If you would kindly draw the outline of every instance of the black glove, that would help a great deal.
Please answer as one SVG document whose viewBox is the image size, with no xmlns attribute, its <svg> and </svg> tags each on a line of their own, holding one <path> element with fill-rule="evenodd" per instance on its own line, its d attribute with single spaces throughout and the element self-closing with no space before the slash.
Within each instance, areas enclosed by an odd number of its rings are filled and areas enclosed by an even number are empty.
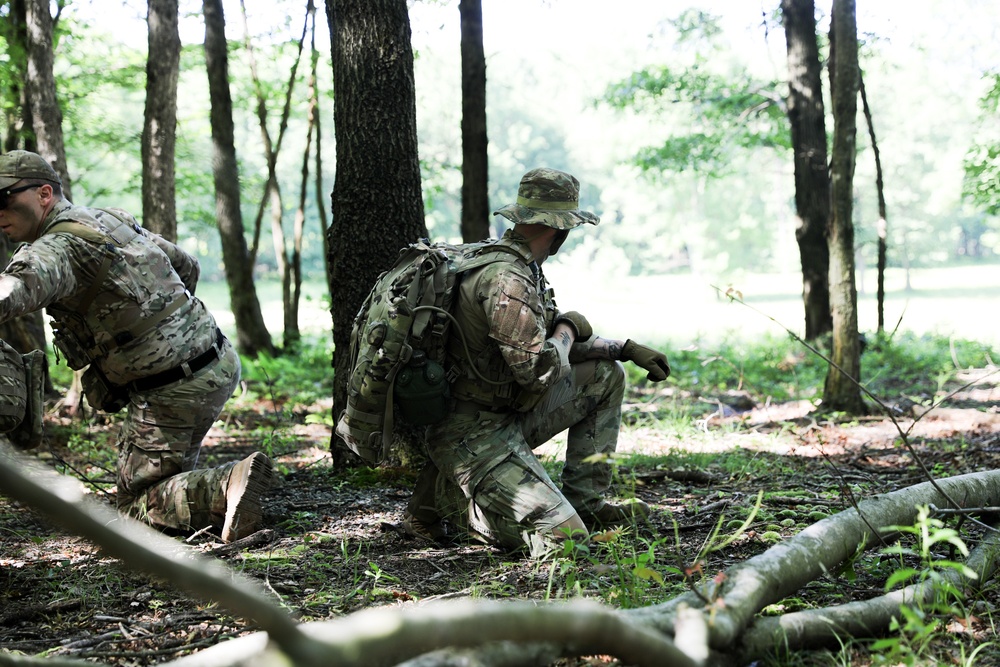
<svg viewBox="0 0 1000 667">
<path fill-rule="evenodd" d="M 554 321 L 553 326 L 563 322 L 567 324 L 574 330 L 576 342 L 582 342 L 588 340 L 593 334 L 593 330 L 587 319 L 580 313 L 576 311 L 559 312 Z"/>
<path fill-rule="evenodd" d="M 631 361 L 644 369 L 648 371 L 647 379 L 654 382 L 664 381 L 670 374 L 669 362 L 664 354 L 652 348 L 637 343 L 629 338 L 622 348 L 621 361 Z"/>
</svg>

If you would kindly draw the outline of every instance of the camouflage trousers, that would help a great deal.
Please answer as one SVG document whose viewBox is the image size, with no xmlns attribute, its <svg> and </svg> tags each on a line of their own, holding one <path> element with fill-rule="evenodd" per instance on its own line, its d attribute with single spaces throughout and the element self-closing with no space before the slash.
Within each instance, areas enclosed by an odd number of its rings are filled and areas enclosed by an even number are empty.
<svg viewBox="0 0 1000 667">
<path fill-rule="evenodd" d="M 625 373 L 619 362 L 593 360 L 573 365 L 571 374 L 549 390 L 535 409 L 528 413 L 498 413 L 483 411 L 470 414 L 452 414 L 445 421 L 428 429 L 426 444 L 431 463 L 422 471 L 407 511 L 424 522 L 445 519 L 493 544 L 512 549 L 526 548 L 537 554 L 551 547 L 545 536 L 580 511 L 594 512 L 606 502 L 603 497 L 611 482 L 611 464 L 598 455 L 607 455 L 616 451 L 625 385 Z M 567 428 L 567 452 L 560 487 L 554 484 L 532 451 Z"/>
<path fill-rule="evenodd" d="M 157 527 L 184 530 L 196 530 L 210 526 L 222 526 L 225 516 L 225 490 L 234 462 L 216 468 L 196 470 L 202 441 L 237 386 L 241 375 L 240 359 L 228 340 L 223 340 L 218 360 L 189 377 L 156 389 L 131 394 L 126 416 L 118 437 L 117 503 L 119 511 Z"/>
</svg>

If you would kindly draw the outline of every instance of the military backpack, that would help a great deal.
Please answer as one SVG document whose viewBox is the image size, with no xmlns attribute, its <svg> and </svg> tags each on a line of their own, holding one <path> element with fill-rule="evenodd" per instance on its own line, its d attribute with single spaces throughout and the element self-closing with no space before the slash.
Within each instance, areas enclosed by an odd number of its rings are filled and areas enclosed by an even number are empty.
<svg viewBox="0 0 1000 667">
<path fill-rule="evenodd" d="M 498 261 L 528 262 L 532 259 L 507 240 L 493 240 L 457 245 L 424 241 L 407 246 L 390 269 L 380 275 L 355 317 L 350 338 L 350 371 L 346 409 L 340 415 L 335 432 L 367 463 L 376 464 L 387 456 L 393 433 L 395 411 L 405 421 L 416 426 L 433 424 L 446 418 L 450 407 L 449 386 L 454 377 L 449 377 L 444 365 L 448 341 L 453 329 L 464 338 L 451 313 L 462 276 L 470 271 Z"/>
</svg>

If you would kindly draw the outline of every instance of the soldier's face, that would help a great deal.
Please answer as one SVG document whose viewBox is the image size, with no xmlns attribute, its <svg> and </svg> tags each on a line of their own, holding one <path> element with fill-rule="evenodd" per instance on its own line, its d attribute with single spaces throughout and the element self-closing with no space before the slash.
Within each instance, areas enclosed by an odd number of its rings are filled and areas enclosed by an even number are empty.
<svg viewBox="0 0 1000 667">
<path fill-rule="evenodd" d="M 23 190 L 16 186 L 8 189 L 5 199 L 5 206 L 0 209 L 0 230 L 15 242 L 30 242 L 36 239 L 42 217 L 42 210 L 37 193 L 39 189 L 47 186 L 33 186 Z"/>
<path fill-rule="evenodd" d="M 550 248 L 549 255 L 555 255 L 568 236 L 570 230 L 558 230 L 554 236 L 552 244 Z"/>
</svg>

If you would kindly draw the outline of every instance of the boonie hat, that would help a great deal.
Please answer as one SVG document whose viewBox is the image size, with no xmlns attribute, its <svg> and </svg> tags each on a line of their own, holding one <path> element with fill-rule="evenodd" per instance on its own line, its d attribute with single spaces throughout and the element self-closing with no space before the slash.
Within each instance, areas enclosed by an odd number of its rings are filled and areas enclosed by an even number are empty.
<svg viewBox="0 0 1000 667">
<path fill-rule="evenodd" d="M 15 150 L 4 154 L 0 155 L 0 189 L 5 189 L 24 179 L 43 179 L 61 185 L 61 179 L 48 162 L 36 153 L 20 150 Z"/>
<path fill-rule="evenodd" d="M 600 219 L 597 215 L 579 209 L 579 181 L 570 174 L 550 168 L 536 168 L 524 174 L 520 182 L 516 203 L 506 205 L 493 213 L 500 215 L 517 224 L 538 224 L 561 230 L 571 229 L 583 223 L 597 225 Z"/>
</svg>

